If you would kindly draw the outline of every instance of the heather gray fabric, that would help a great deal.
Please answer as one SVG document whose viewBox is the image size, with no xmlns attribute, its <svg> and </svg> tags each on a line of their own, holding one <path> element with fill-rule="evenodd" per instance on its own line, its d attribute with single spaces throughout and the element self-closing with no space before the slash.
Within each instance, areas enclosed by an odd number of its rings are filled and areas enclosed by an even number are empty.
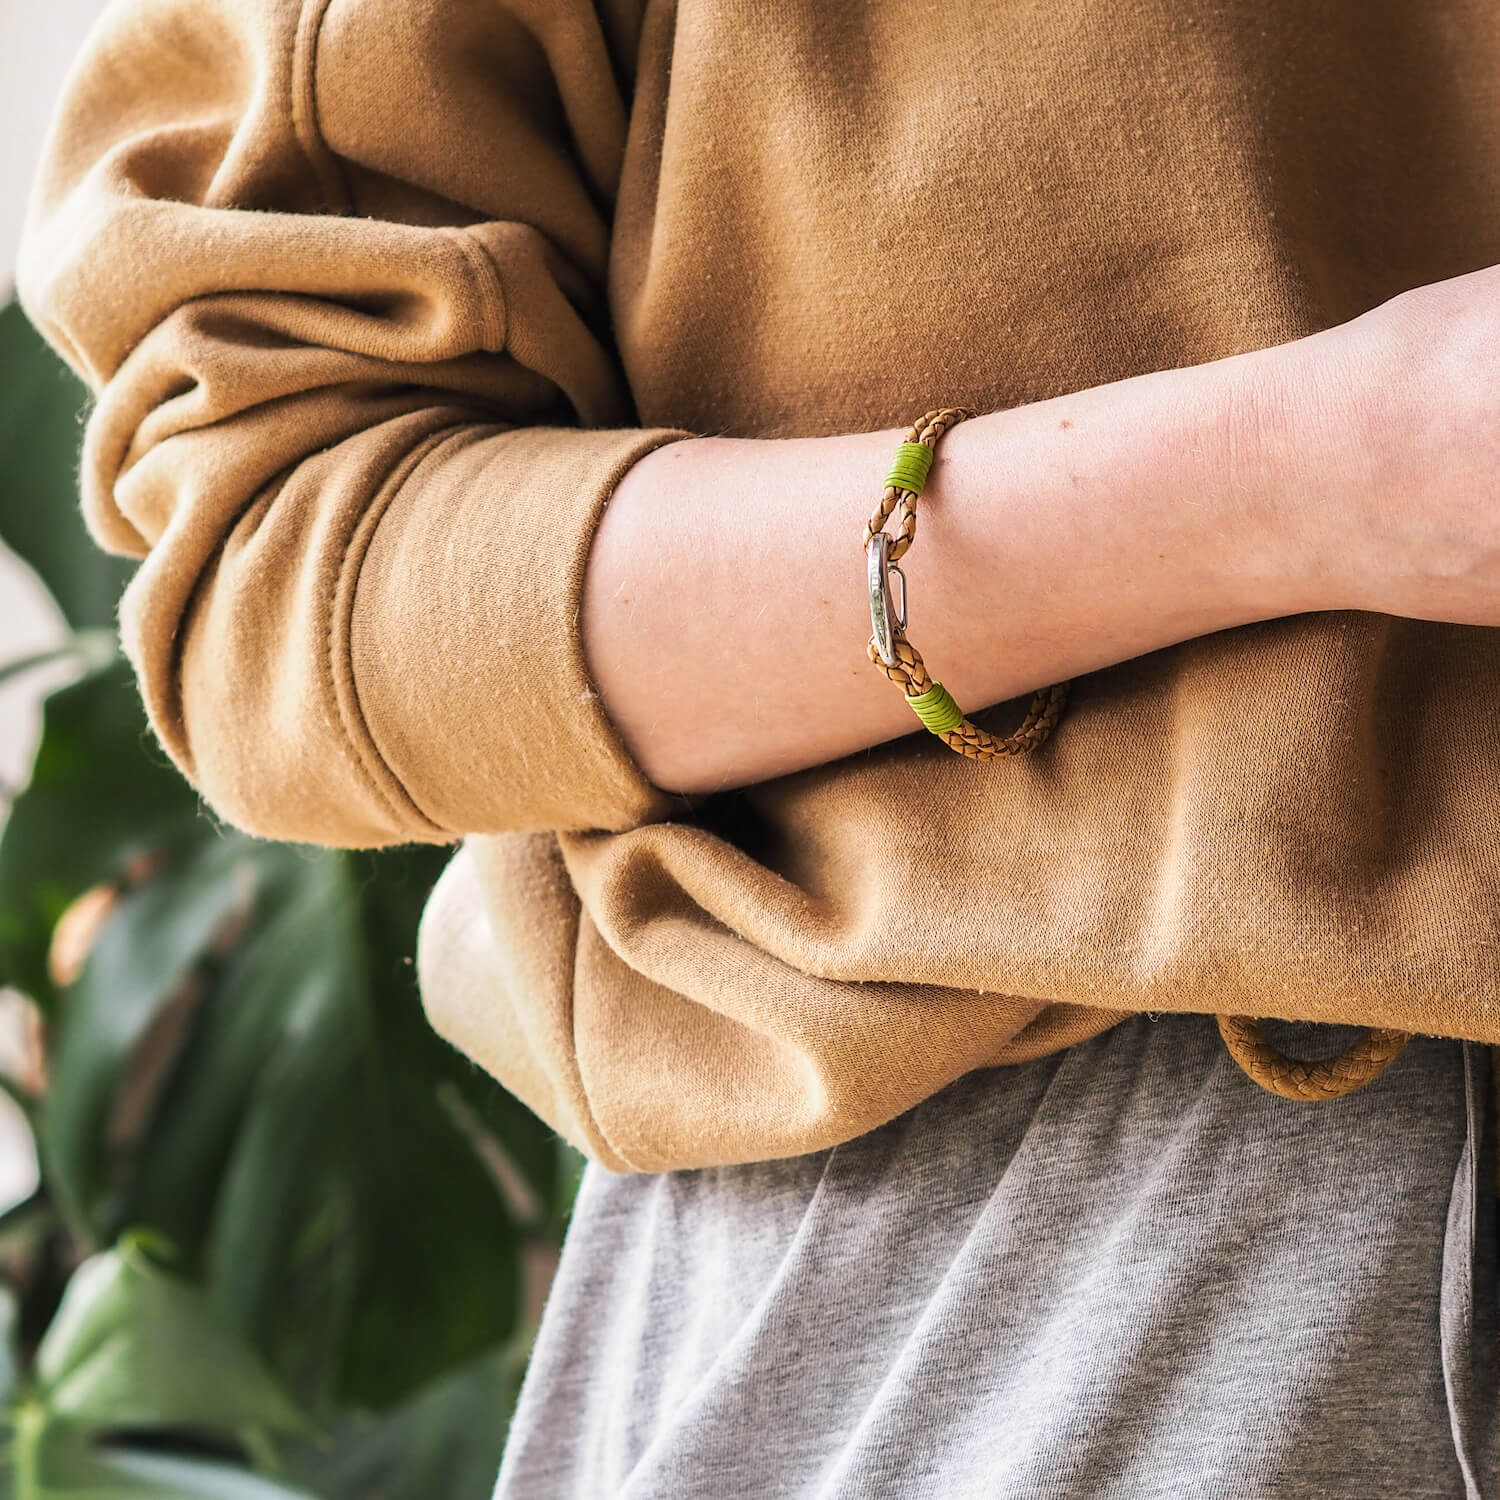
<svg viewBox="0 0 1500 1500">
<path fill-rule="evenodd" d="M 1023 1067 L 977 1071 L 885 1126 L 834 1149 L 774 1163 L 649 1175 L 587 1170 L 499 1474 L 496 1500 L 944 1500 L 1348 1497 L 1352 1500 L 1472 1500 L 1496 1495 L 1495 1203 L 1488 1051 L 1454 1042 L 1418 1039 L 1374 1085 L 1332 1104 L 1282 1102 L 1248 1082 L 1224 1052 L 1210 1017 L 1136 1017 L 1093 1041 Z M 1277 1026 L 1272 1034 L 1291 1051 L 1320 1056 L 1348 1039 L 1347 1029 Z"/>
</svg>

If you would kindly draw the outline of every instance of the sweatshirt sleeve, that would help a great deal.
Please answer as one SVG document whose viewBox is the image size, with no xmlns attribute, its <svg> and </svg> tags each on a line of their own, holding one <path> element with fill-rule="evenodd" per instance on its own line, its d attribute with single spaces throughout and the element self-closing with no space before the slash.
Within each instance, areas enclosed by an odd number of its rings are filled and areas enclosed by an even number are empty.
<svg viewBox="0 0 1500 1500">
<path fill-rule="evenodd" d="M 653 786 L 630 757 L 588 677 L 581 639 L 581 594 L 588 549 L 614 485 L 637 458 L 692 431 L 639 425 L 611 333 L 606 292 L 611 211 L 625 146 L 630 22 L 585 0 L 116 0 L 100 19 L 63 90 L 29 208 L 17 280 L 23 308 L 93 392 L 81 459 L 81 504 L 92 537 L 107 551 L 141 559 L 119 603 L 119 626 L 155 735 L 218 816 L 261 837 L 357 848 L 521 830 L 629 828 L 664 817 L 682 800 Z"/>
</svg>

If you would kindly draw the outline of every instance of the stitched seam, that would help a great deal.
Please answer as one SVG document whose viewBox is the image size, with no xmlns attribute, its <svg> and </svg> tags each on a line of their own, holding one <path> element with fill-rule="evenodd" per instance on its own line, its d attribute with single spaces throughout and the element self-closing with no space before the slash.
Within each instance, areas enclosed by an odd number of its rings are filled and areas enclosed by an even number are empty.
<svg viewBox="0 0 1500 1500">
<path fill-rule="evenodd" d="M 327 207 L 334 212 L 352 212 L 352 195 L 337 159 L 324 140 L 319 126 L 316 86 L 316 54 L 322 28 L 331 0 L 305 0 L 298 22 L 293 51 L 290 87 L 293 127 L 296 138 L 324 193 Z"/>
<path fill-rule="evenodd" d="M 465 227 L 446 227 L 442 232 L 457 244 L 469 273 L 471 284 L 480 304 L 483 319 L 484 349 L 497 353 L 504 351 L 508 320 L 503 281 L 498 268 L 486 246 Z"/>
<path fill-rule="evenodd" d="M 380 753 L 361 707 L 352 654 L 352 622 L 359 575 L 371 541 L 387 508 L 416 470 L 443 442 L 465 427 L 466 423 L 449 423 L 424 438 L 400 460 L 380 486 L 380 490 L 345 539 L 336 570 L 332 608 L 325 616 L 326 637 L 324 655 L 340 721 L 366 785 L 399 823 L 414 814 L 429 831 L 444 835 L 447 842 L 459 837 L 431 818 L 419 805 Z M 385 779 L 399 789 L 399 798 L 393 798 Z M 339 673 L 340 657 L 347 673 L 342 680 Z M 348 703 L 340 681 L 348 681 Z"/>
<path fill-rule="evenodd" d="M 451 424 L 423 439 L 398 462 L 345 538 L 335 572 L 332 607 L 325 615 L 325 661 L 337 714 L 358 771 L 368 790 L 399 826 L 414 816 L 429 831 L 451 840 L 457 837 L 427 815 L 379 752 L 360 705 L 352 652 L 352 619 L 359 572 L 378 523 L 404 482 L 452 429 Z M 315 174 L 330 212 L 353 213 L 353 197 L 339 161 L 327 144 L 320 127 L 317 88 L 317 49 L 331 0 L 304 0 L 296 29 L 289 86 L 293 127 L 297 142 Z"/>
</svg>

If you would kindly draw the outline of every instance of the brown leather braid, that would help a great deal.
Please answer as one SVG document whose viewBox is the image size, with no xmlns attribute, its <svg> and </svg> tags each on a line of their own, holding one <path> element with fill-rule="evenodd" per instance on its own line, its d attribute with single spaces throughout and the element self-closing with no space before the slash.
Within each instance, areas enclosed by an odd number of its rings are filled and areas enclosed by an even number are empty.
<svg viewBox="0 0 1500 1500">
<path fill-rule="evenodd" d="M 1288 1099 L 1308 1101 L 1338 1098 L 1372 1082 L 1392 1063 L 1412 1036 L 1407 1032 L 1385 1028 L 1367 1028 L 1339 1056 L 1319 1061 L 1302 1061 L 1289 1058 L 1272 1045 L 1265 1036 L 1259 1020 L 1250 1017 L 1218 1015 L 1218 1028 L 1230 1053 L 1250 1077 L 1270 1091 Z"/>
<path fill-rule="evenodd" d="M 1268 1042 L 1257 1018 L 1219 1014 L 1216 1018 L 1221 1037 L 1234 1060 L 1256 1084 L 1283 1098 L 1303 1101 L 1336 1099 L 1370 1083 L 1391 1064 L 1411 1037 L 1405 1031 L 1369 1027 L 1338 1057 L 1310 1062 L 1289 1058 Z M 957 752 L 977 761 L 1029 753 L 1039 747 L 1056 727 L 1066 704 L 1070 682 L 1064 682 L 1036 691 L 1023 723 L 1007 737 L 994 736 L 965 717 L 956 727 L 937 736 Z M 866 549 L 894 512 L 896 525 L 887 560 L 896 563 L 912 547 L 916 532 L 917 493 L 889 483 L 866 526 L 861 549 Z M 872 633 L 866 649 L 869 660 L 910 698 L 925 693 L 935 685 L 922 658 L 897 621 L 892 620 L 894 664 L 885 663 Z M 929 410 L 906 430 L 902 441 L 934 447 L 941 436 L 958 422 L 977 415 L 971 408 L 952 406 Z"/>
<path fill-rule="evenodd" d="M 1029 753 L 1046 741 L 1062 715 L 1070 685 L 1067 681 L 1036 691 L 1024 720 L 1011 734 L 1000 738 L 965 718 L 955 729 L 936 735 L 952 749 L 976 761 Z M 893 563 L 906 554 L 915 539 L 917 495 L 893 485 L 887 485 L 864 531 L 862 550 L 883 527 L 894 510 L 898 522 L 888 556 Z M 895 664 L 889 665 L 882 659 L 873 633 L 867 643 L 867 655 L 873 664 L 909 697 L 920 696 L 934 685 L 922 657 L 898 624 L 894 624 Z M 934 447 L 939 437 L 959 422 L 976 414 L 972 409 L 954 406 L 931 410 L 906 429 L 903 441 Z"/>
</svg>

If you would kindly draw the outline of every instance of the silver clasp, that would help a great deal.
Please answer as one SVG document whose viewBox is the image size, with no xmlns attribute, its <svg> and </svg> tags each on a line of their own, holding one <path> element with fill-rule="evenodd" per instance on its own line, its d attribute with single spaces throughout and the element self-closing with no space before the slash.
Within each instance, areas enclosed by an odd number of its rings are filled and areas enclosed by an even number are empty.
<svg viewBox="0 0 1500 1500">
<path fill-rule="evenodd" d="M 894 639 L 897 627 L 904 632 L 907 627 L 907 607 L 906 580 L 899 565 L 889 561 L 890 535 L 882 529 L 872 535 L 867 546 L 867 576 L 874 638 L 882 659 L 886 665 L 896 665 Z M 891 573 L 901 579 L 899 612 L 894 612 L 890 584 Z"/>
</svg>

